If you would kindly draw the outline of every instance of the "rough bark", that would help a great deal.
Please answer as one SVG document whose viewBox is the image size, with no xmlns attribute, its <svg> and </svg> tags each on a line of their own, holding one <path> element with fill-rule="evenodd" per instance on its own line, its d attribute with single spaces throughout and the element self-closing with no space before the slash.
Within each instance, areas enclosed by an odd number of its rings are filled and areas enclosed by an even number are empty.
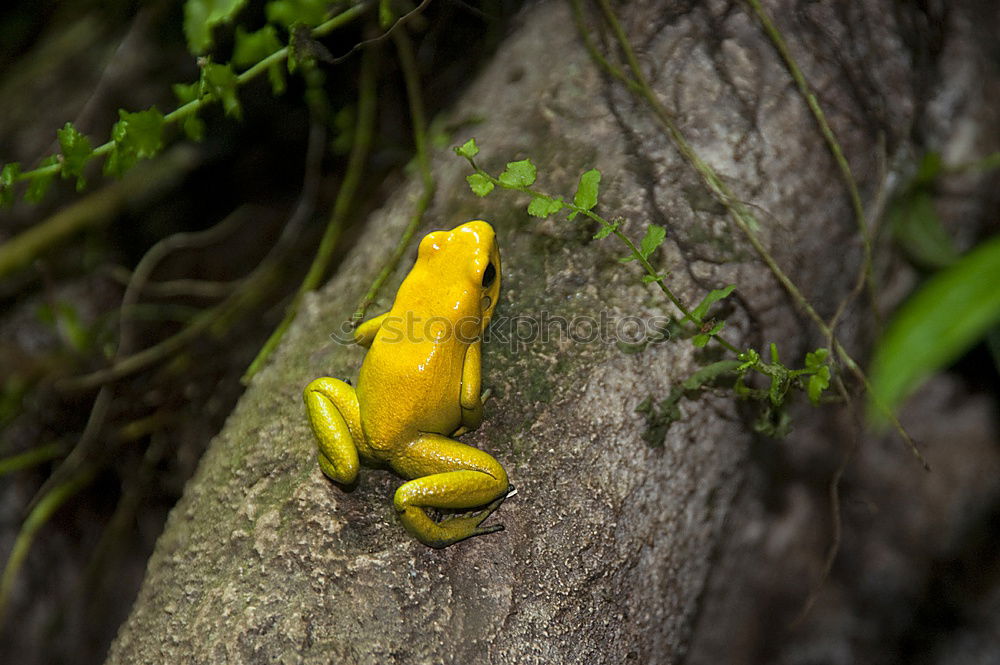
<svg viewBox="0 0 1000 665">
<path fill-rule="evenodd" d="M 504 260 L 504 292 L 493 340 L 485 350 L 485 384 L 494 390 L 483 428 L 463 438 L 497 456 L 519 491 L 492 517 L 507 530 L 438 551 L 423 547 L 401 530 L 390 503 L 398 479 L 384 471 L 366 470 L 352 493 L 333 486 L 319 472 L 300 396 L 303 385 L 319 375 L 354 377 L 364 351 L 330 341 L 390 252 L 409 215 L 419 186 L 407 182 L 370 218 L 362 239 L 324 290 L 310 298 L 272 364 L 254 380 L 171 515 L 132 613 L 111 650 L 107 663 L 159 662 L 554 663 L 677 662 L 694 647 L 693 659 L 730 654 L 727 640 L 738 635 L 751 663 L 771 632 L 736 633 L 748 621 L 747 596 L 779 577 L 784 561 L 773 557 L 759 580 L 739 567 L 756 559 L 733 542 L 750 527 L 769 529 L 766 476 L 776 449 L 791 457 L 806 433 L 815 435 L 799 454 L 821 458 L 807 467 L 811 502 L 789 500 L 811 518 L 829 509 L 819 500 L 855 426 L 833 414 L 811 429 L 803 412 L 799 437 L 781 445 L 756 439 L 730 395 L 708 396 L 684 404 L 684 419 L 671 427 L 661 448 L 644 442 L 645 422 L 634 409 L 646 396 L 663 396 L 703 362 L 686 341 L 671 341 L 628 355 L 611 342 L 573 343 L 564 337 L 511 341 L 513 317 L 654 316 L 670 311 L 610 240 L 592 241 L 594 229 L 581 221 L 528 219 L 520 200 L 499 193 L 480 201 L 467 193 L 463 162 L 444 150 L 433 161 L 439 189 L 424 232 L 476 217 L 490 219 L 498 229 Z M 726 314 L 729 339 L 752 347 L 776 340 L 788 359 L 822 343 L 639 101 L 602 75 L 581 45 L 564 3 L 543 2 L 524 13 L 522 23 L 452 114 L 452 119 L 484 118 L 474 129 L 488 170 L 529 155 L 539 167 L 542 188 L 571 195 L 579 172 L 596 165 L 604 173 L 602 211 L 627 218 L 626 231 L 637 239 L 651 222 L 666 226 L 669 240 L 655 259 L 687 302 L 695 302 L 710 288 L 737 283 L 735 305 Z M 769 42 L 741 4 L 633 2 L 620 7 L 626 27 L 657 90 L 699 153 L 721 173 L 735 193 L 762 210 L 760 236 L 821 313 L 828 317 L 851 287 L 861 250 L 844 186 L 807 108 Z M 921 105 L 920 73 L 904 38 L 913 9 L 874 0 L 863 3 L 773 7 L 830 117 L 867 201 L 879 193 L 880 138 L 890 161 L 909 152 Z M 805 600 L 831 527 L 820 521 L 793 535 L 809 534 L 795 578 L 781 585 L 787 607 Z M 902 487 L 925 482 L 917 465 L 897 443 L 878 446 L 874 469 L 893 469 Z M 867 344 L 862 312 L 855 312 L 843 334 L 853 349 Z M 405 261 L 383 296 L 383 306 L 409 266 Z"/>
</svg>

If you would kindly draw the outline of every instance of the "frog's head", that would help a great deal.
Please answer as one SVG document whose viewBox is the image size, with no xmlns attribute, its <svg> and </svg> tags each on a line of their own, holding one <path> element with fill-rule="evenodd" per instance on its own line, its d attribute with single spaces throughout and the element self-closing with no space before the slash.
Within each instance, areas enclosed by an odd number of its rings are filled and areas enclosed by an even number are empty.
<svg viewBox="0 0 1000 665">
<path fill-rule="evenodd" d="M 449 282 L 461 292 L 460 299 L 469 300 L 470 305 L 480 313 L 482 320 L 482 332 L 486 329 L 498 301 L 501 281 L 501 265 L 498 245 L 493 227 L 487 221 L 473 220 L 460 225 L 448 231 L 436 231 L 425 236 L 419 245 L 417 264 L 424 263 L 427 270 L 442 280 Z"/>
</svg>

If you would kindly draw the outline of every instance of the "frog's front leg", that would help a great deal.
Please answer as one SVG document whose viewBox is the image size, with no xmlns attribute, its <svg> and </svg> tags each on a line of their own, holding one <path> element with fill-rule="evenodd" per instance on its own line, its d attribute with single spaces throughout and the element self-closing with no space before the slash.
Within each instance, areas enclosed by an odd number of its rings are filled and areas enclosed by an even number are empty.
<svg viewBox="0 0 1000 665">
<path fill-rule="evenodd" d="M 367 320 L 358 325 L 354 333 L 354 342 L 365 348 L 370 348 L 376 335 L 381 328 L 389 313 L 389 311 Z"/>
<path fill-rule="evenodd" d="M 469 537 L 490 533 L 503 529 L 502 525 L 480 527 L 481 523 L 501 504 L 509 489 L 507 474 L 501 465 L 491 456 L 483 451 L 438 434 L 427 433 L 420 436 L 399 453 L 391 463 L 392 468 L 399 474 L 412 479 L 400 486 L 395 493 L 394 504 L 406 529 L 423 543 L 431 547 L 442 548 Z M 485 506 L 482 510 L 472 515 L 447 518 L 438 523 L 427 513 L 427 509 L 467 509 Z"/>
<path fill-rule="evenodd" d="M 304 397 L 311 425 L 317 439 L 319 465 L 326 476 L 339 483 L 350 484 L 356 479 L 359 467 L 359 459 L 356 441 L 363 435 L 360 423 L 360 413 L 358 399 L 354 388 L 343 381 L 327 377 L 314 380 L 305 388 Z"/>
<path fill-rule="evenodd" d="M 458 436 L 479 427 L 483 419 L 483 404 L 486 395 L 481 393 L 481 340 L 477 340 L 468 347 L 465 356 L 462 373 L 462 380 L 460 392 L 460 402 L 462 417 L 461 426 L 454 432 L 453 436 Z"/>
</svg>

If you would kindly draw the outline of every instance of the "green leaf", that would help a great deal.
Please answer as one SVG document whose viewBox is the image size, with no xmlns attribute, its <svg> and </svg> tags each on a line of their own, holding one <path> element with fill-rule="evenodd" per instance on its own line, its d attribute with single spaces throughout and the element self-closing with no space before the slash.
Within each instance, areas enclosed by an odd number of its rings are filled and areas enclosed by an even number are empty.
<svg viewBox="0 0 1000 665">
<path fill-rule="evenodd" d="M 805 359 L 805 367 L 808 369 L 816 369 L 827 364 L 830 352 L 828 348 L 819 348 L 814 351 L 807 353 Z"/>
<path fill-rule="evenodd" d="M 164 123 L 164 115 L 154 106 L 147 110 L 131 113 L 123 110 L 119 110 L 120 119 L 113 130 L 114 139 L 118 143 L 126 143 L 134 149 L 137 156 L 141 158 L 149 158 L 155 156 L 163 147 L 162 134 Z"/>
<path fill-rule="evenodd" d="M 76 129 L 71 123 L 67 122 L 63 128 L 57 131 L 58 140 L 61 148 L 62 156 L 62 176 L 66 178 L 77 177 L 76 190 L 81 191 L 85 187 L 86 181 L 83 175 L 83 170 L 86 164 L 93 156 L 93 149 L 90 140 Z"/>
<path fill-rule="evenodd" d="M 33 175 L 24 196 L 25 200 L 34 203 L 36 203 L 43 199 L 55 176 L 55 173 L 43 175 Z M 37 168 L 41 168 L 53 165 L 58 163 L 58 157 L 53 154 L 40 162 Z"/>
<path fill-rule="evenodd" d="M 181 106 L 199 99 L 201 95 L 201 86 L 200 82 L 186 84 L 173 84 L 172 89 Z"/>
<path fill-rule="evenodd" d="M 501 173 L 498 179 L 502 186 L 509 189 L 521 189 L 529 187 L 535 182 L 536 176 L 536 168 L 529 159 L 507 163 L 505 171 Z"/>
<path fill-rule="evenodd" d="M 149 109 L 133 113 L 119 109 L 120 120 L 113 126 L 111 134 L 115 144 L 104 166 L 105 173 L 120 176 L 129 169 L 141 158 L 149 158 L 155 156 L 163 147 L 162 135 L 164 124 L 164 115 L 155 106 Z"/>
<path fill-rule="evenodd" d="M 527 210 L 530 215 L 541 218 L 545 218 L 551 214 L 557 212 L 563 208 L 565 203 L 560 199 L 554 199 L 544 196 L 535 196 L 531 201 Z"/>
<path fill-rule="evenodd" d="M 182 122 L 182 128 L 186 135 L 192 140 L 196 142 L 202 141 L 204 137 L 205 127 L 204 121 L 199 118 L 193 113 L 184 118 Z"/>
<path fill-rule="evenodd" d="M 809 377 L 807 388 L 807 393 L 810 400 L 814 405 L 818 405 L 822 394 L 830 385 L 831 372 L 829 366 L 824 365 L 818 368 L 817 372 Z"/>
<path fill-rule="evenodd" d="M 282 45 L 278 38 L 276 29 L 271 25 L 267 25 L 256 32 L 246 32 L 241 25 L 236 28 L 234 49 L 231 63 L 239 67 L 249 67 L 261 61 L 281 49 Z M 278 96 L 284 92 L 286 85 L 284 69 L 276 62 L 268 68 L 268 74 L 273 93 Z"/>
<path fill-rule="evenodd" d="M 298 23 L 313 27 L 317 25 L 324 20 L 332 4 L 327 0 L 275 0 L 266 4 L 265 11 L 268 21 L 286 27 Z"/>
<path fill-rule="evenodd" d="M 481 197 L 488 195 L 494 188 L 494 183 L 487 177 L 479 173 L 475 173 L 466 177 L 467 182 L 468 182 L 473 193 Z"/>
<path fill-rule="evenodd" d="M 943 170 L 943 162 L 940 152 L 932 151 L 925 154 L 917 171 L 914 175 L 911 184 L 919 186 L 928 184 L 932 182 L 940 175 Z"/>
<path fill-rule="evenodd" d="M 641 242 L 638 251 L 642 258 L 648 260 L 649 256 L 662 244 L 665 238 L 666 234 L 664 227 L 652 223 L 647 229 L 646 233 Z M 620 259 L 619 262 L 626 263 L 638 259 L 634 254 Z"/>
<path fill-rule="evenodd" d="M 591 169 L 582 174 L 574 198 L 574 205 L 585 210 L 590 210 L 596 206 L 598 200 L 599 186 L 601 179 L 601 172 L 596 169 Z"/>
<path fill-rule="evenodd" d="M 642 282 L 647 284 L 652 283 L 659 282 L 665 279 L 667 275 L 665 274 L 660 274 L 654 275 L 646 274 L 642 276 Z"/>
<path fill-rule="evenodd" d="M 8 207 L 13 204 L 14 196 L 14 186 L 21 171 L 20 163 L 12 162 L 4 165 L 0 172 L 0 207 Z"/>
<path fill-rule="evenodd" d="M 460 146 L 454 148 L 455 153 L 470 160 L 476 156 L 480 151 L 474 138 L 471 138 Z"/>
<path fill-rule="evenodd" d="M 172 87 L 173 91 L 179 102 L 180 106 L 199 100 L 202 95 L 202 83 L 199 81 L 191 84 L 174 84 Z M 195 111 L 190 113 L 184 117 L 181 123 L 182 128 L 186 135 L 193 141 L 199 142 L 204 138 L 205 122 L 198 118 Z"/>
<path fill-rule="evenodd" d="M 240 119 L 242 114 L 237 92 L 238 81 L 236 75 L 233 71 L 231 65 L 207 62 L 203 65 L 201 77 L 202 94 L 210 94 L 221 102 L 226 114 Z"/>
<path fill-rule="evenodd" d="M 736 285 L 729 285 L 721 289 L 711 290 L 700 303 L 691 311 L 691 319 L 697 322 L 702 320 L 712 304 L 729 296 L 735 289 Z"/>
<path fill-rule="evenodd" d="M 692 341 L 695 347 L 701 348 L 707 345 L 711 338 L 721 332 L 725 325 L 725 321 L 719 321 L 706 333 L 700 333 L 694 336 Z"/>
<path fill-rule="evenodd" d="M 195 55 L 199 55 L 205 52 L 213 45 L 212 30 L 215 26 L 231 22 L 239 10 L 245 5 L 247 0 L 186 0 L 184 7 L 184 18 L 183 25 L 190 52 Z"/>
<path fill-rule="evenodd" d="M 234 65 L 241 67 L 247 67 L 263 60 L 280 49 L 282 45 L 278 38 L 276 29 L 271 25 L 266 25 L 262 28 L 254 32 L 248 32 L 241 26 L 237 26 L 235 33 L 233 54 L 231 60 Z"/>
<path fill-rule="evenodd" d="M 953 362 L 984 336 L 986 332 L 1000 321 L 1000 236 L 995 236 L 979 245 L 948 268 L 935 274 L 904 302 L 889 324 L 884 336 L 877 346 L 870 373 L 872 386 L 869 414 L 872 419 L 878 421 L 881 415 L 878 404 L 893 410 L 931 374 Z"/>
<path fill-rule="evenodd" d="M 736 356 L 741 363 L 738 368 L 741 371 L 756 367 L 760 362 L 760 357 L 758 352 L 753 349 L 747 349 Z"/>
<path fill-rule="evenodd" d="M 647 230 L 646 234 L 642 240 L 640 245 L 639 252 L 644 259 L 648 259 L 653 252 L 662 244 L 666 236 L 666 231 L 664 227 L 652 223 Z"/>
<path fill-rule="evenodd" d="M 592 237 L 595 239 L 602 239 L 607 237 L 616 231 L 620 226 L 622 222 L 622 218 L 617 218 L 608 223 L 603 224 L 596 234 Z"/>
<path fill-rule="evenodd" d="M 895 238 L 911 258 L 917 263 L 925 267 L 940 268 L 946 267 L 957 261 L 960 255 L 955 248 L 952 240 L 941 224 L 930 193 L 921 189 L 912 192 L 895 201 L 888 215 Z"/>
</svg>

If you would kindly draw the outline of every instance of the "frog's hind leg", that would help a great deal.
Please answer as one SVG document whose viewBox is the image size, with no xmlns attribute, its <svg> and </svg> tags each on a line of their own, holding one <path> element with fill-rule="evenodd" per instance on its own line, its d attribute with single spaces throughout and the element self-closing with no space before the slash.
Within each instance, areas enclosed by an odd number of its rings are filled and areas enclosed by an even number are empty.
<svg viewBox="0 0 1000 665">
<path fill-rule="evenodd" d="M 405 527 L 424 544 L 431 547 L 442 548 L 469 537 L 499 531 L 503 526 L 480 527 L 481 523 L 501 504 L 509 489 L 507 474 L 499 462 L 483 451 L 438 434 L 423 434 L 403 450 L 391 464 L 394 470 L 410 480 L 399 487 L 395 493 L 394 504 Z M 427 509 L 463 509 L 485 507 L 472 515 L 451 517 L 438 522 L 428 516 Z"/>
<path fill-rule="evenodd" d="M 309 417 L 318 445 L 318 462 L 324 474 L 338 483 L 350 484 L 355 481 L 359 467 L 359 457 L 356 442 L 362 436 L 358 398 L 354 388 L 343 381 L 327 377 L 314 379 L 305 389 L 304 397 Z"/>
</svg>

